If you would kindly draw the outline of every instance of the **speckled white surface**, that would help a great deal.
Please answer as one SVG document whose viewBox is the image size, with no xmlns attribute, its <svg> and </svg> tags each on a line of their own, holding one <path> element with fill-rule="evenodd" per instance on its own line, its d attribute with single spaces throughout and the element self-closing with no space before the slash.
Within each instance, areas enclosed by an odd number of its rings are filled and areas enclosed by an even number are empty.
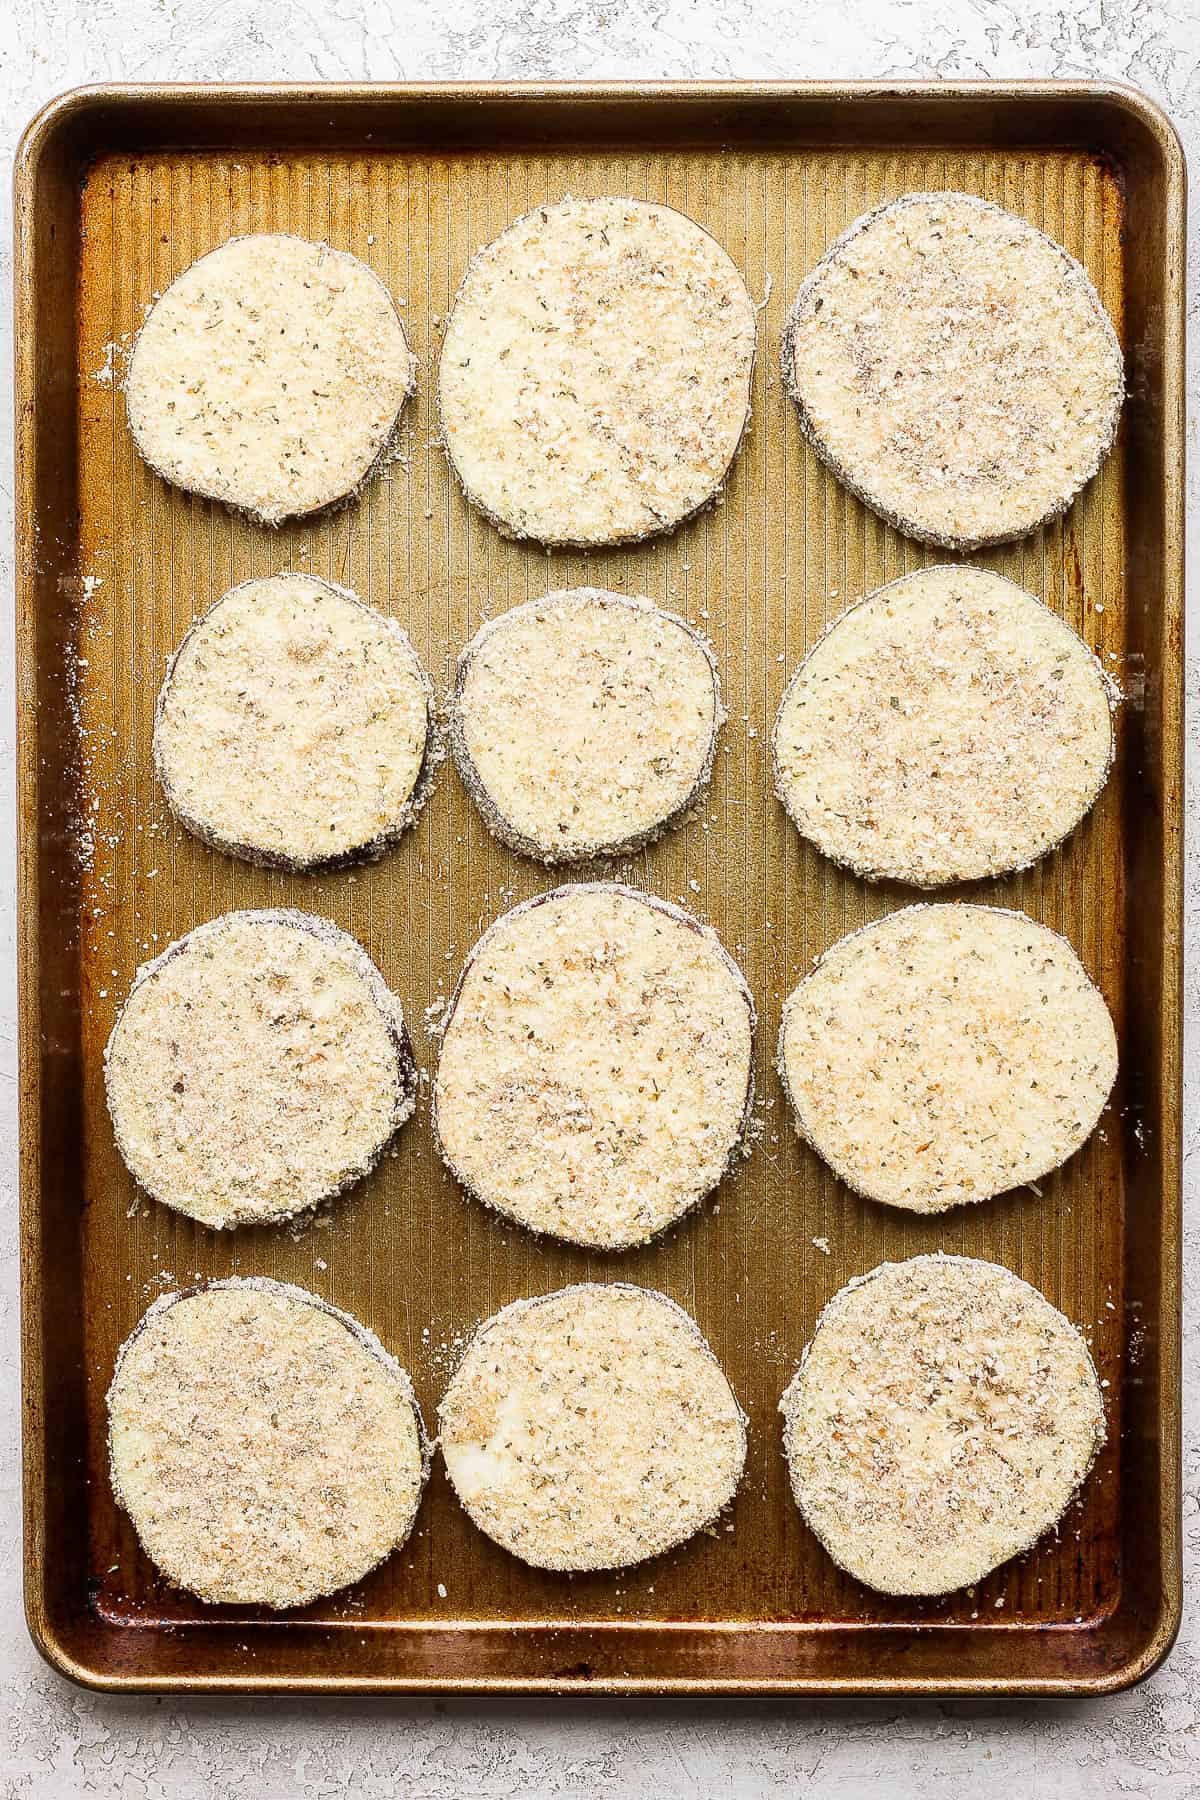
<svg viewBox="0 0 1200 1800">
<path fill-rule="evenodd" d="M 86 1794 L 144 1800 L 391 1800 L 391 1796 L 631 1796 L 802 1795 L 816 1799 L 1047 1800 L 1118 1795 L 1171 1800 L 1200 1796 L 1200 1623 L 1191 1604 L 1174 1655 L 1145 1687 L 1111 1701 L 1079 1704 L 951 1704 L 351 1703 L 117 1700 L 77 1691 L 42 1665 L 24 1633 L 20 1596 L 16 1225 L 11 586 L 11 397 L 5 380 L 0 432 L 0 588 L 6 597 L 0 748 L 0 1691 L 0 1800 L 67 1800 Z M 19 128 L 44 99 L 74 83 L 103 79 L 245 79 L 855 77 L 1114 77 L 1136 82 L 1172 112 L 1200 180 L 1200 0 L 663 0 L 0 0 L 0 135 L 5 163 L 0 267 L 6 368 L 10 296 L 8 160 Z M 1194 1382 L 1187 1411 L 1184 1528 L 1189 1585 L 1200 1579 L 1200 1382 Z M 1200 1126 L 1197 1098 L 1200 969 L 1188 972 L 1187 1202 L 1193 1210 Z M 1187 1234 L 1186 1372 L 1197 1364 L 1200 1230 L 1193 1215 Z M 1200 745 L 1200 652 L 1188 661 L 1192 768 Z M 1188 939 L 1200 924 L 1200 876 L 1192 830 L 1188 874 Z M 1191 522 L 1200 494 L 1193 404 Z M 1192 227 L 1192 311 L 1200 254 Z M 1193 581 L 1191 627 L 1200 636 Z"/>
</svg>

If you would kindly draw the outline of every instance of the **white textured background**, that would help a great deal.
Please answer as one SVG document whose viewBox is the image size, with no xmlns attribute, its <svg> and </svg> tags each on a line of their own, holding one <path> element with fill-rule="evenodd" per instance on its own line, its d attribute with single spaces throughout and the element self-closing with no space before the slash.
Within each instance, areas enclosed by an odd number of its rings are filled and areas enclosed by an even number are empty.
<svg viewBox="0 0 1200 1800">
<path fill-rule="evenodd" d="M 595 1703 L 122 1701 L 78 1691 L 42 1666 L 24 1632 L 20 1594 L 17 1314 L 11 591 L 11 395 L 4 379 L 0 443 L 0 591 L 5 609 L 0 704 L 0 1800 L 70 1800 L 82 1794 L 145 1800 L 389 1800 L 393 1797 L 689 1796 L 811 1796 L 815 1800 L 955 1800 L 1194 1799 L 1200 1795 L 1200 1620 L 1192 1603 L 1170 1662 L 1143 1688 L 1109 1702 L 1018 1704 Z M 9 160 L 19 130 L 44 99 L 72 84 L 99 80 L 529 78 L 1111 77 L 1135 82 L 1168 108 L 1182 134 L 1200 187 L 1200 0 L 653 0 L 0 0 L 0 143 L 4 160 L 0 317 L 7 369 L 10 309 Z M 1192 1380 L 1185 1441 L 1185 1544 L 1189 1588 L 1200 1583 L 1200 1382 Z M 1189 1088 L 1185 1156 L 1200 1144 L 1196 1089 L 1200 972 L 1188 972 Z M 1194 1304 L 1200 1291 L 1200 1230 L 1194 1217 L 1187 1235 L 1186 1377 L 1192 1375 L 1200 1346 Z M 1200 745 L 1200 659 L 1189 657 L 1190 746 Z M 1200 922 L 1195 832 L 1188 876 L 1189 936 Z M 1193 415 L 1191 519 L 1200 493 Z M 1191 291 L 1198 293 L 1194 228 Z"/>
</svg>

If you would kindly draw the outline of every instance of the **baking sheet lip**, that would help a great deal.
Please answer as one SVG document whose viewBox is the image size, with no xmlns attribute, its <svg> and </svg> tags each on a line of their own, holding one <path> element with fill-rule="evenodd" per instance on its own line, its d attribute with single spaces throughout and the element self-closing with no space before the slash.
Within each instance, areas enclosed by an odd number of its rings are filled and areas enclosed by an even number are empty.
<svg viewBox="0 0 1200 1800">
<path fill-rule="evenodd" d="M 1163 1664 L 1178 1637 L 1183 1613 L 1182 1479 L 1183 1135 L 1184 910 L 1184 860 L 1186 719 L 1187 217 L 1188 167 L 1181 139 L 1169 115 L 1132 84 L 1116 84 L 1124 101 L 1152 130 L 1163 160 L 1164 214 L 1162 388 L 1163 493 L 1163 638 L 1174 650 L 1173 679 L 1164 682 L 1162 721 L 1164 781 L 1173 789 L 1174 816 L 1163 825 L 1163 1013 L 1170 1022 L 1163 1062 L 1165 1115 L 1174 1118 L 1174 1131 L 1164 1131 L 1158 1200 L 1162 1250 L 1160 1305 L 1159 1427 L 1164 1449 L 1159 1509 L 1162 1586 L 1155 1632 L 1137 1668 L 1112 1692 L 1137 1685 Z"/>
<path fill-rule="evenodd" d="M 50 1623 L 40 1599 L 26 1586 L 26 1621 L 35 1648 L 54 1671 L 90 1691 L 114 1693 L 224 1693 L 314 1697 L 436 1695 L 512 1697 L 550 1695 L 578 1698 L 679 1697 L 716 1698 L 1093 1698 L 1125 1692 L 1156 1671 L 1170 1654 L 1181 1624 L 1181 1604 L 1161 1609 L 1148 1642 L 1111 1670 L 1083 1678 L 1049 1676 L 905 1678 L 901 1676 L 801 1678 L 624 1674 L 600 1677 L 444 1675 L 320 1676 L 288 1671 L 275 1676 L 245 1675 L 234 1671 L 176 1675 L 110 1668 L 76 1655 Z M 431 1627 L 449 1636 L 467 1631 L 536 1637 L 547 1626 L 537 1621 L 449 1622 Z M 834 1620 L 790 1627 L 796 1631 L 901 1632 L 913 1635 L 913 1626 L 871 1620 L 860 1626 Z M 708 1627 L 731 1638 L 790 1629 L 786 1621 L 716 1622 Z M 610 1621 L 607 1628 L 632 1636 L 659 1631 L 659 1622 Z M 605 1626 L 582 1623 L 573 1626 L 551 1625 L 561 1635 L 605 1634 Z M 679 1620 L 671 1628 L 703 1634 L 706 1626 Z M 987 1626 L 1022 1637 L 1029 1627 Z M 1069 1622 L 1044 1628 L 1053 1632 L 1073 1630 Z M 389 1622 L 362 1621 L 377 1630 L 387 1629 Z M 564 1642 L 563 1655 L 570 1656 L 578 1646 Z"/>
<path fill-rule="evenodd" d="M 37 160 L 49 122 L 43 107 L 22 137 L 14 162 L 12 227 L 14 328 L 13 344 L 15 691 L 17 903 L 18 1165 L 20 1286 L 20 1356 L 22 1467 L 23 1600 L 26 1625 L 35 1647 L 50 1665 L 68 1673 L 45 1613 L 46 1568 L 42 1543 L 45 1514 L 45 1463 L 40 1443 L 47 1378 L 40 1342 L 44 1282 L 38 1242 L 42 1216 L 40 1114 L 42 1087 L 40 1053 L 41 1045 L 39 887 L 35 820 L 40 819 L 40 770 L 33 710 L 22 692 L 33 666 L 36 594 L 30 562 L 36 502 L 34 385 L 26 345 L 32 343 L 36 322 L 32 236 Z M 20 798 L 28 791 L 35 797 L 28 826 Z"/>
<path fill-rule="evenodd" d="M 1124 1692 L 1144 1681 L 1162 1665 L 1175 1643 L 1181 1624 L 1181 1595 L 1166 1596 L 1148 1640 L 1114 1668 L 1092 1676 L 945 1676 L 934 1678 L 820 1676 L 815 1678 L 660 1675 L 563 1678 L 559 1676 L 404 1675 L 322 1676 L 288 1670 L 276 1676 L 244 1675 L 232 1671 L 174 1675 L 108 1667 L 78 1657 L 51 1626 L 39 1599 L 26 1587 L 26 1620 L 35 1648 L 57 1673 L 91 1691 L 119 1693 L 225 1693 L 307 1697 L 436 1695 L 493 1696 L 772 1698 L 1095 1698 Z M 488 1633 L 535 1638 L 548 1628 L 563 1636 L 657 1634 L 665 1624 L 670 1631 L 752 1638 L 759 1634 L 796 1631 L 923 1635 L 938 1628 L 869 1620 L 860 1625 L 830 1619 L 789 1626 L 788 1621 L 662 1622 L 612 1621 L 571 1625 L 534 1621 L 420 1621 L 410 1627 L 451 1636 Z M 1030 1628 L 1012 1624 L 985 1627 L 1023 1639 Z M 1089 1630 L 1064 1621 L 1037 1628 L 1052 1633 Z M 380 1631 L 397 1628 L 394 1621 L 360 1621 L 362 1627 Z M 583 1646 L 563 1642 L 564 1657 Z M 945 1625 L 942 1630 L 971 1631 L 969 1625 Z"/>
<path fill-rule="evenodd" d="M 1167 940 L 1163 1002 L 1175 1025 L 1161 1075 L 1176 1109 L 1176 1129 L 1165 1143 L 1160 1198 L 1164 1243 L 1162 1274 L 1164 1339 L 1158 1380 L 1165 1440 L 1161 1499 L 1163 1586 L 1150 1637 L 1123 1665 L 1099 1675 L 911 1680 L 798 1680 L 631 1676 L 590 1680 L 427 1676 L 339 1678 L 290 1673 L 272 1677 L 150 1675 L 90 1665 L 77 1657 L 47 1611 L 42 1531 L 46 1470 L 37 1454 L 46 1376 L 40 1352 L 42 1274 L 36 1249 L 42 1211 L 38 1114 L 41 1105 L 37 808 L 18 805 L 18 973 L 21 1141 L 22 1377 L 25 1442 L 25 1592 L 27 1624 L 36 1647 L 53 1668 L 83 1686 L 114 1692 L 354 1693 L 808 1695 L 965 1695 L 1092 1696 L 1131 1687 L 1159 1666 L 1175 1641 L 1183 1605 L 1180 1562 L 1179 1269 L 1181 1084 L 1179 991 L 1182 978 L 1180 815 L 1165 832 L 1164 935 Z M 1180 382 L 1183 335 L 1186 166 L 1174 124 L 1157 104 L 1127 82 L 702 83 L 386 84 L 90 84 L 65 91 L 39 110 L 22 135 L 14 165 L 14 294 L 16 318 L 16 491 L 17 733 L 19 793 L 36 796 L 40 787 L 36 737 L 27 696 L 37 595 L 30 540 L 36 496 L 32 360 L 37 311 L 31 268 L 39 157 L 62 122 L 82 111 L 146 99 L 251 103 L 265 99 L 326 106 L 357 98 L 567 99 L 758 98 L 805 100 L 834 96 L 903 99 L 1054 98 L 1109 101 L 1149 126 L 1163 161 L 1165 226 L 1163 384 L 1164 623 L 1174 634 L 1174 675 L 1164 728 L 1170 754 L 1165 760 L 1181 815 L 1184 413 Z"/>
<path fill-rule="evenodd" d="M 786 1677 L 624 1676 L 598 1678 L 445 1676 L 310 1676 L 286 1672 L 274 1677 L 236 1673 L 176 1676 L 111 1670 L 81 1662 L 53 1636 L 30 1630 L 36 1648 L 55 1673 L 90 1691 L 120 1694 L 219 1694 L 313 1699 L 347 1697 L 553 1697 L 612 1699 L 644 1698 L 763 1699 L 1093 1699 L 1121 1694 L 1145 1680 L 1160 1667 L 1173 1646 L 1179 1622 L 1174 1629 L 1128 1663 L 1101 1674 L 1080 1679 L 1065 1677 L 945 1677 L 933 1679 L 819 1677 L 794 1679 Z"/>
<path fill-rule="evenodd" d="M 575 99 L 653 102 L 657 101 L 844 98 L 849 102 L 865 98 L 897 101 L 942 98 L 949 100 L 1059 99 L 1065 102 L 1107 101 L 1140 120 L 1157 138 L 1171 166 L 1167 173 L 1186 187 L 1186 159 L 1178 130 L 1166 109 L 1133 82 L 1110 79 L 1052 79 L 1024 78 L 946 82 L 921 80 L 812 80 L 611 81 L 607 80 L 514 82 L 460 80 L 320 83 L 272 82 L 212 83 L 101 82 L 76 84 L 55 94 L 32 115 L 19 137 L 14 157 L 13 185 L 20 189 L 30 163 L 62 123 L 96 109 L 152 99 L 164 103 L 210 101 L 215 104 L 253 105 L 272 101 L 334 106 L 355 100 L 456 98 L 482 105 L 501 99 L 564 101 Z"/>
</svg>

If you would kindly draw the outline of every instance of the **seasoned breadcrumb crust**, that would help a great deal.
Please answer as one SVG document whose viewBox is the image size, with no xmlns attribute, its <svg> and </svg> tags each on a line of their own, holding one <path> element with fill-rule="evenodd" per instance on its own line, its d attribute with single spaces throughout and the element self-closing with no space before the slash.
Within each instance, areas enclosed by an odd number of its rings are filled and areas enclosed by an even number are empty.
<svg viewBox="0 0 1200 1800">
<path fill-rule="evenodd" d="M 433 712 L 434 688 L 402 626 L 343 587 L 300 571 L 238 583 L 192 624 L 169 662 L 156 706 L 153 740 L 154 767 L 171 810 L 192 833 L 223 853 L 263 866 L 302 872 L 372 860 L 393 846 L 418 816 L 428 796 L 441 752 Z"/>
<path fill-rule="evenodd" d="M 135 1179 L 151 1197 L 216 1229 L 289 1218 L 337 1196 L 366 1176 L 415 1107 L 416 1064 L 400 1003 L 359 943 L 329 920 L 289 908 L 225 913 L 193 930 L 139 969 L 107 1042 L 104 1060 L 106 1098 L 118 1148 Z M 212 969 L 223 952 L 227 967 Z"/>
<path fill-rule="evenodd" d="M 1096 657 L 1070 627 L 1034 596 L 990 570 L 937 564 L 902 577 L 869 594 L 835 621 L 795 671 L 778 709 L 772 739 L 776 792 L 798 829 L 831 859 L 869 880 L 894 879 L 925 888 L 1028 867 L 1063 841 L 1088 812 L 1104 785 L 1113 760 L 1112 687 Z"/>
<path fill-rule="evenodd" d="M 470 1196 L 535 1231 L 596 1248 L 619 1251 L 646 1242 L 690 1211 L 722 1181 L 744 1150 L 753 1100 L 755 1006 L 743 976 L 712 930 L 672 903 L 615 883 L 577 883 L 522 902 L 492 924 L 469 955 L 448 1008 L 433 1096 L 433 1123 L 440 1154 Z"/>
<path fill-rule="evenodd" d="M 660 1293 L 623 1283 L 584 1284 L 511 1304 L 482 1325 L 469 1345 L 439 1407 L 439 1439 L 451 1484 L 474 1524 L 505 1549 L 536 1567 L 560 1571 L 622 1569 L 668 1551 L 715 1522 L 733 1498 L 745 1463 L 747 1421 L 720 1366 L 691 1315 Z"/>
<path fill-rule="evenodd" d="M 318 512 L 352 497 L 380 464 L 416 381 L 416 365 L 391 294 L 371 269 L 351 254 L 286 233 L 230 238 L 182 271 L 153 305 L 135 341 L 125 385 L 129 425 L 146 463 L 167 482 L 225 504 L 266 525 Z"/>
<path fill-rule="evenodd" d="M 1090 1471 L 1106 1435 L 1102 1392 L 1087 1345 L 1077 1328 L 1034 1288 L 1000 1265 L 938 1253 L 880 1266 L 841 1289 L 822 1311 L 795 1376 L 780 1401 L 784 1446 L 794 1498 L 807 1524 L 839 1567 L 878 1591 L 899 1595 L 941 1595 L 971 1584 L 1027 1549 L 1058 1522 Z"/>
<path fill-rule="evenodd" d="M 755 306 L 734 263 L 708 232 L 668 206 L 609 196 L 577 200 L 569 196 L 521 216 L 473 257 L 459 287 L 447 327 L 439 365 L 438 408 L 446 454 L 468 500 L 504 534 L 564 548 L 629 543 L 670 531 L 717 498 L 748 423 L 756 331 Z"/>
<path fill-rule="evenodd" d="M 834 944 L 788 996 L 781 1021 L 777 1065 L 800 1134 L 847 1185 L 864 1197 L 906 1210 L 930 1214 L 1036 1182 L 1068 1160 L 1090 1138 L 1118 1073 L 1116 1036 L 1108 1007 L 1066 939 L 1017 911 L 958 903 L 909 907 L 854 931 Z"/>
<path fill-rule="evenodd" d="M 275 1609 L 299 1606 L 360 1579 L 409 1537 L 430 1467 L 430 1446 L 409 1375 L 369 1330 L 354 1318 L 304 1289 L 253 1276 L 163 1295 L 151 1306 L 119 1349 L 108 1395 L 110 1477 L 117 1502 L 130 1516 L 146 1554 L 170 1580 L 209 1602 L 260 1605 Z"/>
<path fill-rule="evenodd" d="M 463 782 L 492 833 L 515 850 L 549 865 L 635 851 L 648 845 L 687 815 L 709 785 L 723 713 L 716 662 L 707 643 L 685 620 L 648 600 L 589 587 L 552 592 L 489 620 L 460 655 L 449 713 L 448 740 Z"/>
<path fill-rule="evenodd" d="M 840 482 L 889 523 L 915 540 L 961 551 L 1022 538 L 1063 513 L 1097 472 L 1114 443 L 1124 394 L 1124 364 L 1116 332 L 1085 270 L 1059 243 L 1015 215 L 977 197 L 950 191 L 906 194 L 859 217 L 842 233 L 802 283 L 785 325 L 781 347 L 783 381 L 797 404 L 803 433 Z"/>
</svg>

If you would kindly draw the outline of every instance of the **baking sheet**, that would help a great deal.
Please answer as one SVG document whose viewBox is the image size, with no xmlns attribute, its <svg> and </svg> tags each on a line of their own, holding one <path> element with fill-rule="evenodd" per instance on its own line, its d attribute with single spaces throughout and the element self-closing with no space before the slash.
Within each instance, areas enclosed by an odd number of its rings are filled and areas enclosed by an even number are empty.
<svg viewBox="0 0 1200 1800">
<path fill-rule="evenodd" d="M 17 175 L 24 1289 L 28 1605 L 33 1634 L 53 1661 L 82 1680 L 115 1687 L 766 1692 L 1095 1691 L 1138 1678 L 1166 1651 L 1178 1620 L 1178 1225 L 1182 162 L 1166 120 L 1128 90 L 1033 85 L 1008 88 L 100 89 L 65 97 L 27 133 Z M 1068 935 L 1103 991 L 1119 1027 L 1123 1071 L 1098 1133 L 1066 1169 L 1030 1191 L 930 1219 L 896 1214 L 850 1195 L 796 1139 L 772 1065 L 781 1001 L 813 958 L 846 931 L 912 900 L 912 890 L 847 877 L 800 840 L 771 793 L 770 728 L 785 680 L 809 644 L 861 592 L 941 556 L 900 538 L 837 485 L 805 446 L 778 374 L 779 330 L 799 280 L 856 214 L 906 189 L 943 187 L 981 194 L 1042 225 L 1086 265 L 1127 347 L 1131 393 L 1115 454 L 1065 518 L 1022 544 L 978 556 L 1059 610 L 1125 688 L 1115 771 L 1091 818 L 1037 870 L 955 892 L 1022 909 Z M 760 1010 L 754 1154 L 708 1204 L 653 1246 L 611 1257 L 537 1240 L 467 1201 L 436 1159 L 428 1119 L 437 1012 L 478 932 L 510 905 L 562 879 L 495 843 L 447 764 L 417 827 L 377 865 L 313 877 L 256 870 L 208 850 L 170 821 L 150 765 L 153 704 L 167 658 L 193 618 L 236 580 L 299 567 L 344 583 L 403 622 L 439 687 L 482 619 L 553 588 L 588 583 L 648 596 L 687 615 L 715 644 L 729 716 L 704 810 L 645 853 L 572 871 L 619 879 L 682 903 L 713 924 L 746 973 Z M 729 1520 L 672 1555 L 615 1577 L 541 1574 L 508 1557 L 469 1525 L 437 1467 L 410 1544 L 357 1588 L 284 1618 L 206 1607 L 156 1577 L 107 1486 L 103 1399 L 117 1347 L 158 1292 L 211 1277 L 254 1272 L 300 1283 L 359 1316 L 411 1370 L 428 1419 L 470 1328 L 508 1300 L 582 1279 L 626 1279 L 664 1290 L 698 1318 L 752 1420 L 747 1474 Z M 626 193 L 675 206 L 714 232 L 762 302 L 751 428 L 720 504 L 670 538 L 622 551 L 549 554 L 506 542 L 462 501 L 435 436 L 434 389 L 441 327 L 469 255 L 530 205 L 569 193 Z M 824 1300 L 874 1263 L 938 1248 L 998 1260 L 1036 1284 L 1085 1329 L 1106 1385 L 1110 1442 L 1060 1533 L 966 1594 L 933 1603 L 876 1597 L 839 1573 L 803 1526 L 789 1495 L 775 1408 Z M 327 915 L 361 940 L 403 1000 L 424 1075 L 417 1115 L 377 1173 L 310 1226 L 214 1234 L 140 1197 L 115 1151 L 103 1097 L 102 1048 L 136 966 L 176 936 L 227 908 L 289 904 Z M 287 229 L 355 252 L 396 294 L 421 373 L 395 457 L 352 507 L 271 532 L 161 484 L 134 453 L 118 382 L 147 303 L 179 270 L 232 233 Z"/>
</svg>

